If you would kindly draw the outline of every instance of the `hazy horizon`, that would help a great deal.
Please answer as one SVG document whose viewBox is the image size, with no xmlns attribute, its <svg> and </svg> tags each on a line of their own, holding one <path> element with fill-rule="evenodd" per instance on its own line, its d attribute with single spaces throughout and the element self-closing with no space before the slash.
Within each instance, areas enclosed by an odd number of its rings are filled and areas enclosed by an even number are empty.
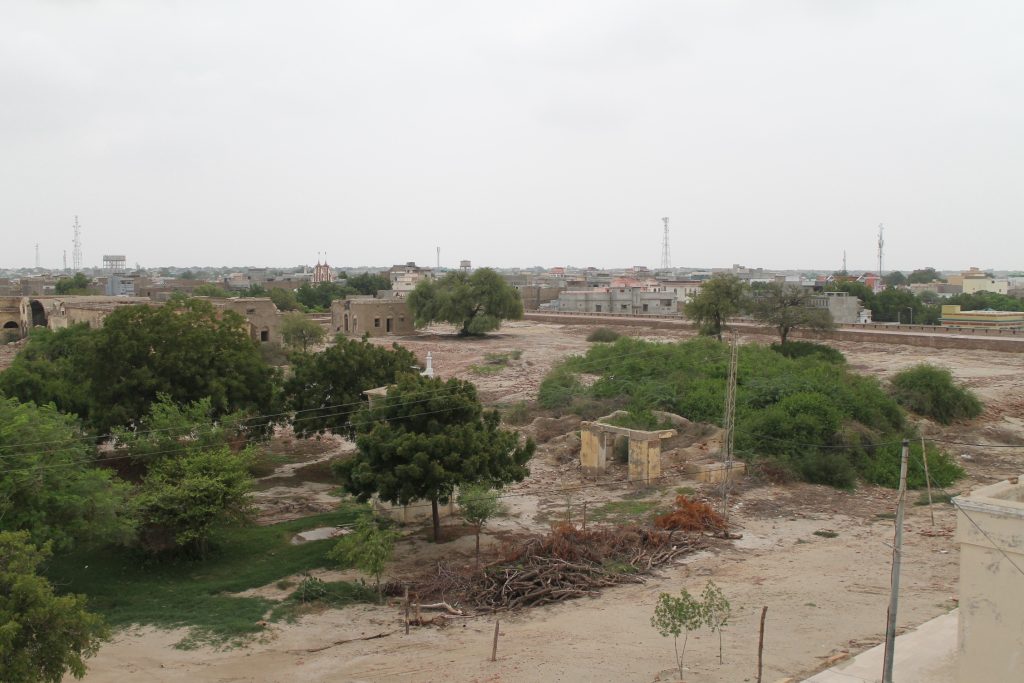
<svg viewBox="0 0 1024 683">
<path fill-rule="evenodd" d="M 32 267 L 38 242 L 41 266 L 54 269 L 72 261 L 72 220 L 80 216 L 85 266 L 99 265 L 103 253 L 124 253 L 130 263 L 315 263 L 318 251 L 336 263 L 434 263 L 437 245 L 447 268 L 469 258 L 475 266 L 516 267 L 516 263 L 659 266 L 663 216 L 670 216 L 672 263 L 733 263 L 779 270 L 839 270 L 846 250 L 849 270 L 875 270 L 878 223 L 885 223 L 885 269 L 1020 270 L 1024 245 L 1024 82 L 1024 5 L 1019 3 L 900 0 L 889 2 L 584 2 L 499 4 L 464 2 L 166 2 L 15 0 L 0 7 L 0 228 L 0 268 Z M 793 268 L 793 263 L 832 264 L 816 269 Z"/>
</svg>

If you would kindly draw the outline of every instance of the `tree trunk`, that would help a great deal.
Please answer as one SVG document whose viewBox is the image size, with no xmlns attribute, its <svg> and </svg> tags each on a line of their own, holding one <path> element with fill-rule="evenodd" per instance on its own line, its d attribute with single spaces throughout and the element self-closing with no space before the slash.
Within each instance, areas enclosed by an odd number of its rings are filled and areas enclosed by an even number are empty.
<svg viewBox="0 0 1024 683">
<path fill-rule="evenodd" d="M 481 528 L 478 524 L 476 531 L 476 539 L 475 556 L 476 560 L 475 564 L 477 569 L 479 568 L 480 548 L 480 536 Z"/>
<path fill-rule="evenodd" d="M 781 327 L 779 328 L 781 344 L 782 346 L 786 343 L 789 331 L 789 329 L 785 327 Z"/>
<path fill-rule="evenodd" d="M 440 536 L 440 519 L 437 498 L 431 500 L 434 543 L 439 542 Z"/>
</svg>

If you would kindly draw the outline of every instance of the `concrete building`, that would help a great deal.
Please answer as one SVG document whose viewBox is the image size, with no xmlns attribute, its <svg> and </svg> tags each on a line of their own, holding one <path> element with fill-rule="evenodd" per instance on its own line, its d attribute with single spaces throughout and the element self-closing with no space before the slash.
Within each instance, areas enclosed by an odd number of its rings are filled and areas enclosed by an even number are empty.
<svg viewBox="0 0 1024 683">
<path fill-rule="evenodd" d="M 1010 286 L 1009 279 L 1001 279 L 992 277 L 985 272 L 975 267 L 971 267 L 968 271 L 963 271 L 957 276 L 950 276 L 947 280 L 950 285 L 961 285 L 963 294 L 972 294 L 978 292 L 990 292 L 1007 295 Z"/>
<path fill-rule="evenodd" d="M 412 335 L 415 331 L 412 317 L 404 300 L 396 297 L 384 298 L 376 298 L 372 296 L 355 296 L 331 302 L 331 327 L 333 332 L 355 337 L 360 337 L 364 334 L 374 337 L 393 335 Z"/>
<path fill-rule="evenodd" d="M 692 279 L 686 280 L 675 280 L 663 279 L 659 282 L 665 292 L 670 292 L 675 294 L 678 308 L 681 312 L 683 307 L 699 294 L 704 281 Z"/>
<path fill-rule="evenodd" d="M 943 305 L 940 324 L 944 326 L 970 328 L 1005 329 L 1017 330 L 1024 329 L 1024 312 L 985 310 L 962 311 L 960 305 Z"/>
<path fill-rule="evenodd" d="M 572 312 L 636 314 L 652 314 L 669 315 L 678 313 L 676 293 L 663 291 L 658 287 L 621 285 L 622 286 L 600 287 L 582 290 L 569 290 L 561 292 L 557 301 L 559 311 Z"/>
<path fill-rule="evenodd" d="M 958 654 L 958 682 L 963 683 L 982 681 L 1020 681 L 1024 670 L 1024 571 L 1024 485 L 1018 477 L 981 488 L 953 499 L 958 511 L 956 539 L 960 547 Z"/>
<path fill-rule="evenodd" d="M 820 292 L 810 297 L 808 303 L 811 307 L 827 309 L 834 323 L 839 324 L 850 324 L 864 321 L 861 313 L 863 306 L 859 299 L 846 292 Z"/>
<path fill-rule="evenodd" d="M 418 283 L 425 280 L 429 280 L 434 278 L 434 273 L 430 268 L 420 267 L 413 262 L 409 262 L 404 265 L 395 265 L 387 272 L 392 285 L 392 291 L 395 297 L 404 298 L 407 294 L 413 290 Z"/>
</svg>

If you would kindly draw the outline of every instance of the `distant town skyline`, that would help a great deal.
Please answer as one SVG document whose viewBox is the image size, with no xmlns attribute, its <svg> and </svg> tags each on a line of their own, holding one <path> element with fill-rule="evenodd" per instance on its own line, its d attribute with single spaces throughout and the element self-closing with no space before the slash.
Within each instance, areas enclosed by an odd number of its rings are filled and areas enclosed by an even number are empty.
<svg viewBox="0 0 1024 683">
<path fill-rule="evenodd" d="M 229 0 L 219 3 L 131 3 L 99 0 L 73 3 L 14 1 L 0 9 L 0 268 L 32 267 L 38 242 L 41 266 L 60 269 L 65 249 L 71 263 L 73 216 L 81 221 L 85 264 L 99 264 L 104 253 L 126 253 L 129 264 L 311 263 L 319 250 L 338 263 L 435 262 L 435 247 L 448 267 L 467 257 L 478 266 L 660 264 L 662 216 L 670 216 L 672 264 L 733 264 L 779 269 L 840 269 L 845 249 L 850 270 L 877 270 L 877 224 L 886 224 L 884 271 L 920 268 L 1015 270 L 1024 251 L 1024 86 L 1018 76 L 1024 68 L 1024 4 L 996 2 L 703 2 L 421 3 L 408 2 L 340 3 Z"/>
</svg>

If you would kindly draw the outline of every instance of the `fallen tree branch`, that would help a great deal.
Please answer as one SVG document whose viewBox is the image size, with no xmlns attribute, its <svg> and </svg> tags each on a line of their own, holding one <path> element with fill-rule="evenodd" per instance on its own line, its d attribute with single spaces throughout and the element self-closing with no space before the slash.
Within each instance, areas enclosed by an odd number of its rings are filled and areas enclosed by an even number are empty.
<svg viewBox="0 0 1024 683">
<path fill-rule="evenodd" d="M 308 649 L 288 650 L 289 653 L 316 653 L 330 648 L 336 646 L 352 642 L 373 640 L 391 636 L 395 631 L 390 632 L 383 632 L 370 636 L 340 640 L 328 644 L 321 647 Z"/>
</svg>

